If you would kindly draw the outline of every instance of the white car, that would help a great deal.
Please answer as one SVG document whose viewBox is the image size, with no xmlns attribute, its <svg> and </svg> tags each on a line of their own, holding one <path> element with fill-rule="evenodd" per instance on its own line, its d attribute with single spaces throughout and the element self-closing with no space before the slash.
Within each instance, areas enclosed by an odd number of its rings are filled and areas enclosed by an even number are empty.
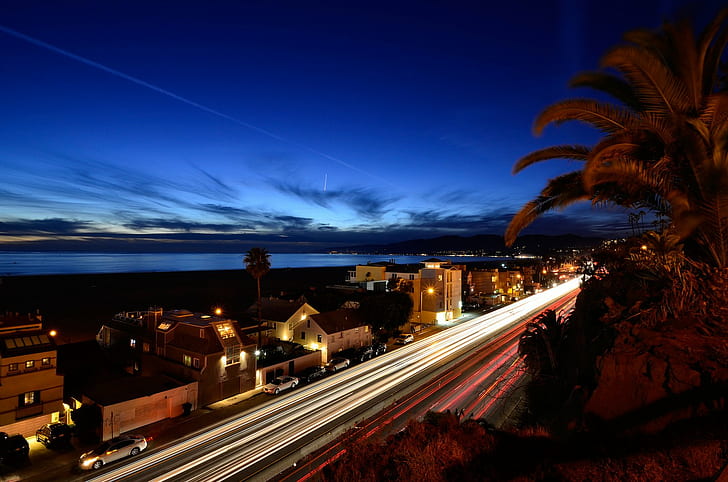
<svg viewBox="0 0 728 482">
<path fill-rule="evenodd" d="M 350 360 L 346 358 L 334 358 L 330 360 L 326 367 L 327 370 L 333 373 L 339 370 L 347 368 L 350 364 Z"/>
<path fill-rule="evenodd" d="M 133 456 L 138 454 L 147 448 L 147 440 L 144 436 L 138 435 L 125 435 L 119 437 L 113 438 L 105 442 L 93 450 L 85 453 L 79 458 L 79 466 L 85 470 L 101 468 L 103 465 L 128 456 Z"/>
<path fill-rule="evenodd" d="M 278 376 L 269 383 L 264 386 L 262 390 L 266 393 L 273 394 L 277 395 L 281 391 L 294 388 L 299 384 L 299 380 L 297 377 L 289 376 Z"/>
<path fill-rule="evenodd" d="M 414 341 L 414 336 L 411 334 L 400 335 L 396 340 L 395 343 L 399 345 L 405 345 L 409 343 Z"/>
</svg>

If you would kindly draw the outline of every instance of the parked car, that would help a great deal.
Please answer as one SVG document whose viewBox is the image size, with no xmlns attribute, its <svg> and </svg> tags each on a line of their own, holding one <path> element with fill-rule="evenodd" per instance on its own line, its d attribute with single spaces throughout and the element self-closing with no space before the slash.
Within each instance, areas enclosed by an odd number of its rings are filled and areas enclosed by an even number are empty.
<svg viewBox="0 0 728 482">
<path fill-rule="evenodd" d="M 294 388 L 299 384 L 299 380 L 297 377 L 289 376 L 278 376 L 269 383 L 262 388 L 265 393 L 275 394 L 277 395 L 281 391 Z"/>
<path fill-rule="evenodd" d="M 369 345 L 367 346 L 363 346 L 357 349 L 355 353 L 358 361 L 361 362 L 371 359 L 374 355 L 374 351 L 373 346 Z"/>
<path fill-rule="evenodd" d="M 55 445 L 70 445 L 73 432 L 71 427 L 64 423 L 57 422 L 55 423 L 48 423 L 39 428 L 36 432 L 36 441 L 42 443 L 44 446 L 49 447 Z"/>
<path fill-rule="evenodd" d="M 307 367 L 304 371 L 297 375 L 300 380 L 305 382 L 310 383 L 320 378 L 324 377 L 327 373 L 326 366 L 316 365 L 318 366 Z"/>
<path fill-rule="evenodd" d="M 384 343 L 375 343 L 372 347 L 374 352 L 374 356 L 378 356 L 385 353 L 387 349 L 387 345 Z"/>
<path fill-rule="evenodd" d="M 22 435 L 18 434 L 10 436 L 5 432 L 0 432 L 0 463 L 4 463 L 9 460 L 14 461 L 24 459 L 28 457 L 29 450 L 29 446 L 26 440 Z"/>
<path fill-rule="evenodd" d="M 96 470 L 109 463 L 129 456 L 134 456 L 147 449 L 147 439 L 141 435 L 124 435 L 106 441 L 96 448 L 83 454 L 79 459 L 79 465 L 81 469 L 88 470 L 92 469 Z"/>
<path fill-rule="evenodd" d="M 344 369 L 350 366 L 350 360 L 346 358 L 334 358 L 330 360 L 326 367 L 327 370 L 333 373 L 339 370 Z"/>
<path fill-rule="evenodd" d="M 399 345 L 405 345 L 409 343 L 414 341 L 414 336 L 411 334 L 403 334 L 396 339 L 395 343 Z"/>
</svg>

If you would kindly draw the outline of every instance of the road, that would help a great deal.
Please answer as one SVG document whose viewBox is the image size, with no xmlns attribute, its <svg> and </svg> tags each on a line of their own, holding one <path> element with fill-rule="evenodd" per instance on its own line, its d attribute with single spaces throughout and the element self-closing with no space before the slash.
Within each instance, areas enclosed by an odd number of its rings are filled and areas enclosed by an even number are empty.
<svg viewBox="0 0 728 482">
<path fill-rule="evenodd" d="M 555 300 L 579 288 L 579 280 L 573 280 L 500 309 L 475 318 L 349 369 L 343 372 L 292 392 L 190 436 L 187 440 L 152 450 L 148 454 L 94 474 L 90 480 L 242 480 L 246 479 L 267 480 L 307 454 L 334 440 L 340 433 L 391 405 L 392 401 L 405 396 L 411 391 L 445 372 L 449 363 L 495 339 L 505 330 L 539 312 Z"/>
<path fill-rule="evenodd" d="M 308 457 L 275 479 L 278 482 L 308 481 L 333 460 L 338 459 L 352 442 L 367 439 L 384 440 L 389 436 L 405 429 L 410 420 L 423 418 L 428 411 L 457 413 L 462 410 L 462 418 L 484 419 L 496 427 L 503 426 L 520 400 L 520 389 L 525 385 L 526 373 L 517 354 L 518 341 L 529 318 L 525 319 L 506 330 L 496 339 L 476 351 L 465 356 L 456 362 L 447 373 L 419 387 L 396 403 L 357 426 L 323 449 Z M 568 311 L 573 307 L 578 291 L 574 291 L 544 308 L 559 311 Z"/>
</svg>

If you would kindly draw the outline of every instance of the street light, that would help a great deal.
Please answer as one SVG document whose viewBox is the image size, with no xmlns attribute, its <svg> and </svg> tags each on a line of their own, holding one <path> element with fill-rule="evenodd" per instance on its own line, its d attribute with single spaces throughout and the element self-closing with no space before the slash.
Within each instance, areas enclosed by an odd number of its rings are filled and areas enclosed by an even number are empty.
<svg viewBox="0 0 728 482">
<path fill-rule="evenodd" d="M 432 294 L 436 291 L 433 287 L 429 287 L 425 290 L 420 289 L 420 321 L 422 322 L 423 302 L 423 295 L 426 291 L 428 294 Z"/>
</svg>

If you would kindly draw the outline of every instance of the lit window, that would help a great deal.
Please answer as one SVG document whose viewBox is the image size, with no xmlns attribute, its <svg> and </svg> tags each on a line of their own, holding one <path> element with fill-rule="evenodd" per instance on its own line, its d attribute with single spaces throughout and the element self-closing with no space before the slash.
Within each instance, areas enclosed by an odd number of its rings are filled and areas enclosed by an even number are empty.
<svg viewBox="0 0 728 482">
<path fill-rule="evenodd" d="M 241 349 L 240 345 L 236 344 L 225 348 L 225 362 L 226 366 L 240 363 L 240 355 Z"/>
<path fill-rule="evenodd" d="M 25 365 L 26 369 L 33 368 L 34 366 L 34 362 L 33 360 L 29 360 L 25 362 Z"/>
<path fill-rule="evenodd" d="M 219 335 L 221 339 L 235 338 L 236 335 L 231 323 L 226 322 L 226 323 L 215 324 Z"/>
<path fill-rule="evenodd" d="M 27 392 L 22 395 L 23 399 L 23 405 L 31 405 L 39 401 L 38 398 L 38 392 L 33 391 L 31 392 Z"/>
<path fill-rule="evenodd" d="M 205 337 L 205 329 L 200 329 L 199 332 L 199 337 L 204 339 Z"/>
<path fill-rule="evenodd" d="M 192 360 L 191 356 L 186 354 L 184 354 L 183 357 L 183 364 L 188 367 L 191 366 Z"/>
<path fill-rule="evenodd" d="M 42 366 L 50 366 L 51 362 L 50 358 L 48 357 L 44 357 L 46 358 L 42 358 Z"/>
<path fill-rule="evenodd" d="M 18 369 L 18 364 L 16 363 L 10 363 L 8 367 L 8 370 L 11 371 L 17 371 Z"/>
<path fill-rule="evenodd" d="M 131 348 L 135 348 L 136 346 L 136 340 L 133 338 L 131 338 L 130 341 L 130 346 Z"/>
<path fill-rule="evenodd" d="M 143 345 L 143 351 L 146 353 L 150 352 L 150 344 L 148 342 L 144 342 Z"/>
<path fill-rule="evenodd" d="M 168 322 L 165 321 L 165 322 L 160 323 L 157 328 L 160 330 L 165 331 L 169 329 L 172 325 L 172 323 Z"/>
</svg>

